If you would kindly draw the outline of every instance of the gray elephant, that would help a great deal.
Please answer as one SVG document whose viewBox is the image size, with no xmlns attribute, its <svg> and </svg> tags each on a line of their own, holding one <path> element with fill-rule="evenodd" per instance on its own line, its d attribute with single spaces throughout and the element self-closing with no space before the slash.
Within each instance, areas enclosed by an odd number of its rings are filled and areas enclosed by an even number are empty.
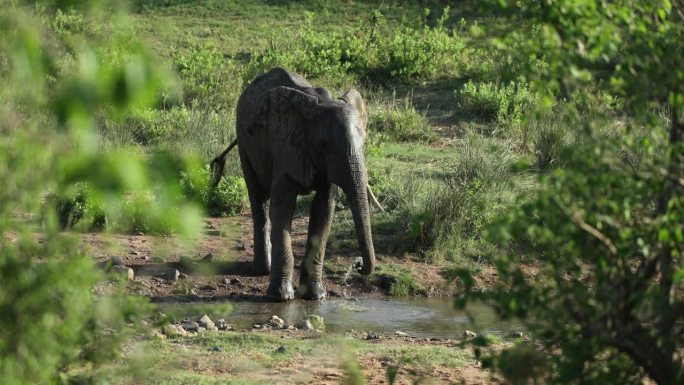
<svg viewBox="0 0 684 385">
<path fill-rule="evenodd" d="M 222 176 L 226 155 L 237 143 L 242 168 L 250 199 L 254 229 L 254 269 L 261 274 L 270 274 L 268 297 L 285 302 L 295 297 L 292 281 L 294 263 L 291 242 L 291 223 L 297 196 L 316 191 L 311 205 L 306 250 L 300 269 L 300 280 L 296 297 L 307 299 L 323 299 L 326 293 L 322 280 L 322 267 L 333 214 L 335 185 L 340 186 L 347 196 L 363 261 L 360 273 L 367 275 L 373 271 L 375 259 L 371 230 L 369 202 L 381 209 L 368 185 L 363 149 L 366 132 L 366 107 L 361 95 L 353 88 L 336 100 L 327 89 L 312 87 L 303 77 L 280 68 L 275 68 L 257 78 L 246 87 L 238 102 L 236 127 L 237 139 L 220 155 L 212 161 L 212 185 L 216 185 Z"/>
</svg>

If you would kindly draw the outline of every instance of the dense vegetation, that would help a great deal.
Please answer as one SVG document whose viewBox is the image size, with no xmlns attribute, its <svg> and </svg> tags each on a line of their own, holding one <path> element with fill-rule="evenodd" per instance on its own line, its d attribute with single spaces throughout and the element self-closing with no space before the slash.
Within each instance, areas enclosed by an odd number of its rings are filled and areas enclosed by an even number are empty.
<svg viewBox="0 0 684 385">
<path fill-rule="evenodd" d="M 6 188 L 0 191 L 0 375 L 7 384 L 59 382 L 79 375 L 97 380 L 97 365 L 111 359 L 139 304 L 126 296 L 95 298 L 89 288 L 101 277 L 64 229 L 192 235 L 200 225 L 200 205 L 210 215 L 234 215 L 247 207 L 237 155 L 229 157 L 226 176 L 216 191 L 209 188 L 207 162 L 234 138 L 234 108 L 241 90 L 252 78 L 276 65 L 293 70 L 337 94 L 352 85 L 361 88 L 369 106 L 369 139 L 366 149 L 371 185 L 388 212 L 373 214 L 378 254 L 443 265 L 462 280 L 464 300 L 477 293 L 494 304 L 501 316 L 523 318 L 542 348 L 519 345 L 484 360 L 514 383 L 528 383 L 531 377 L 550 383 L 640 383 L 646 375 L 660 384 L 681 384 L 684 304 L 682 125 L 684 121 L 683 19 L 681 2 L 594 1 L 514 2 L 480 8 L 468 2 L 343 2 L 315 0 L 295 2 L 135 1 L 127 11 L 114 2 L 92 7 L 88 2 L 11 2 L 0 13 L 0 176 Z M 372 279 L 394 276 L 390 292 L 397 295 L 419 294 L 423 290 L 404 268 L 383 267 Z M 493 263 L 502 277 L 496 288 L 474 287 L 473 274 Z M 331 242 L 343 244 L 353 231 L 349 213 L 340 211 Z M 36 230 L 43 234 L 43 243 L 35 239 Z"/>
</svg>

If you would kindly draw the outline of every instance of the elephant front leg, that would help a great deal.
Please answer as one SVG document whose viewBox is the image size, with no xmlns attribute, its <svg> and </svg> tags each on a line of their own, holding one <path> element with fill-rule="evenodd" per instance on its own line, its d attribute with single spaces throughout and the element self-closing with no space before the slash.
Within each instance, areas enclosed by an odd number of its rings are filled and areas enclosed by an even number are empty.
<svg viewBox="0 0 684 385">
<path fill-rule="evenodd" d="M 313 200 L 310 213 L 306 251 L 300 269 L 300 283 L 297 292 L 299 298 L 315 300 L 321 299 L 326 296 L 326 290 L 322 280 L 322 270 L 326 247 L 332 221 L 334 204 L 334 189 L 331 184 L 317 191 Z"/>
<path fill-rule="evenodd" d="M 291 242 L 291 224 L 297 196 L 297 187 L 287 176 L 283 176 L 274 182 L 271 193 L 270 207 L 272 259 L 270 282 L 268 290 L 268 297 L 280 301 L 286 301 L 294 298 L 292 279 L 294 263 Z"/>
</svg>

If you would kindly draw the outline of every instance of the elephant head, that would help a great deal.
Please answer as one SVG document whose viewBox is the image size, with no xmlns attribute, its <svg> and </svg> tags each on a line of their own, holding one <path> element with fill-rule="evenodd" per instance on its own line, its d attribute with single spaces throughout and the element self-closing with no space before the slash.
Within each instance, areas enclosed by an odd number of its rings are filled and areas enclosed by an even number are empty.
<svg viewBox="0 0 684 385">
<path fill-rule="evenodd" d="M 362 274 L 371 274 L 375 263 L 375 256 L 371 233 L 368 179 L 364 158 L 363 147 L 366 134 L 366 113 L 365 104 L 357 91 L 351 90 L 344 94 L 342 101 L 332 100 L 322 95 L 317 96 L 287 87 L 278 87 L 269 91 L 266 96 L 265 110 L 261 115 L 271 137 L 269 141 L 274 161 L 274 169 L 280 169 L 302 186 L 303 190 L 315 189 L 318 183 L 332 183 L 340 187 L 346 194 L 354 220 L 356 234 L 363 260 Z"/>
</svg>

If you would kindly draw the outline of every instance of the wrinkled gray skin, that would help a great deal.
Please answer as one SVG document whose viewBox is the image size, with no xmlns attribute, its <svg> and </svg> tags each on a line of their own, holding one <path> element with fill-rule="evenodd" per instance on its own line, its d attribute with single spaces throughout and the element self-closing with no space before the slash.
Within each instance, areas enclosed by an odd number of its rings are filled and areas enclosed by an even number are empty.
<svg viewBox="0 0 684 385">
<path fill-rule="evenodd" d="M 367 175 L 363 153 L 366 119 L 365 104 L 357 90 L 350 90 L 337 100 L 325 89 L 312 87 L 303 77 L 277 67 L 255 79 L 245 90 L 238 101 L 237 112 L 237 141 L 241 163 L 249 194 L 254 226 L 254 267 L 258 273 L 270 274 L 269 296 L 275 300 L 286 301 L 295 297 L 292 281 L 294 263 L 291 242 L 291 224 L 297 196 L 315 191 L 311 207 L 305 256 L 300 267 L 300 281 L 296 296 L 306 299 L 320 299 L 325 297 L 326 291 L 322 281 L 322 267 L 333 214 L 334 200 L 334 185 L 341 187 L 347 196 L 352 213 L 358 242 L 363 259 L 362 274 L 370 274 L 374 268 L 375 256 L 371 232 L 369 203 L 367 193 Z"/>
</svg>

